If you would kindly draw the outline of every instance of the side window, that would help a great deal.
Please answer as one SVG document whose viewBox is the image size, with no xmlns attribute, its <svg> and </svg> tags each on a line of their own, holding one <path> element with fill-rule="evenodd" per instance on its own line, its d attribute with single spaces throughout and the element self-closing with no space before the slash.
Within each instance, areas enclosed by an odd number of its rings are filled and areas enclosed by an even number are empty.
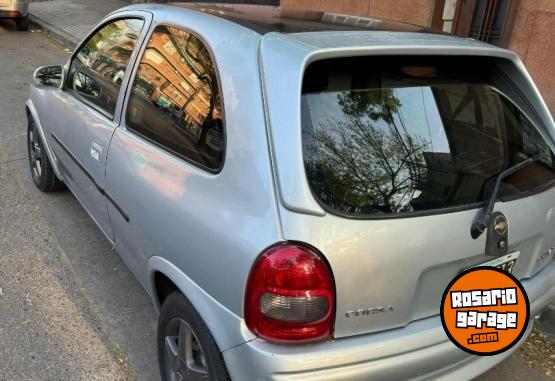
<svg viewBox="0 0 555 381">
<path fill-rule="evenodd" d="M 137 19 L 127 19 L 113 22 L 103 27 L 78 51 L 71 64 L 66 88 L 83 99 L 95 105 L 109 115 L 113 116 L 122 82 L 138 37 L 144 24 L 143 20 Z"/>
<path fill-rule="evenodd" d="M 156 28 L 146 49 L 133 84 L 127 109 L 127 127 L 159 145 L 207 169 L 216 170 L 222 166 L 224 152 L 224 129 L 220 94 L 215 68 L 208 50 L 200 40 L 192 34 L 173 27 L 160 26 Z"/>
</svg>

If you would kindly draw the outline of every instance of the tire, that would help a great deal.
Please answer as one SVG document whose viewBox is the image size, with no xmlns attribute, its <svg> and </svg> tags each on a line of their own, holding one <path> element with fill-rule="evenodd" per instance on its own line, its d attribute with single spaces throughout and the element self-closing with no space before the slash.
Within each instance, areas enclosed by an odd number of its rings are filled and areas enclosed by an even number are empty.
<svg viewBox="0 0 555 381">
<path fill-rule="evenodd" d="M 29 29 L 29 19 L 28 14 L 27 16 L 20 18 L 19 17 L 16 21 L 16 26 L 19 31 L 28 31 Z"/>
<path fill-rule="evenodd" d="M 31 173 L 34 183 L 38 189 L 44 192 L 48 192 L 57 191 L 65 189 L 65 184 L 58 179 L 50 162 L 39 133 L 36 128 L 34 121 L 30 120 L 28 124 L 27 141 L 28 151 L 28 155 Z"/>
<path fill-rule="evenodd" d="M 157 336 L 159 364 L 162 381 L 179 380 L 190 380 L 190 374 L 202 377 L 196 378 L 214 381 L 231 381 L 230 377 L 219 349 L 207 327 L 195 309 L 182 293 L 174 292 L 166 298 L 162 306 L 158 322 L 158 332 Z M 185 350 L 191 348 L 193 350 Z"/>
</svg>

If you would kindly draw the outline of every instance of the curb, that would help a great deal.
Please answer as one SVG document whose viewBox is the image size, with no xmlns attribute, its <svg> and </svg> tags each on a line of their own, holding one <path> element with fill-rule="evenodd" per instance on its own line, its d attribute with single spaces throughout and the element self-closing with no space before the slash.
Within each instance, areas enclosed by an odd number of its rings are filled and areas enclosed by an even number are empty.
<svg viewBox="0 0 555 381">
<path fill-rule="evenodd" d="M 57 27 L 29 13 L 29 20 L 32 25 L 37 27 L 43 30 L 47 34 L 54 39 L 63 45 L 72 49 L 76 47 L 79 42 L 77 38 Z"/>
</svg>

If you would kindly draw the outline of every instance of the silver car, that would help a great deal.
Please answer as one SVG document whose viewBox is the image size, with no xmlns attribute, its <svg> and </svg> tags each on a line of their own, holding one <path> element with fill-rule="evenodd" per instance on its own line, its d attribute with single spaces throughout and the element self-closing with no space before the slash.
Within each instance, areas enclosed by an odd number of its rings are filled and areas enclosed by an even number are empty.
<svg viewBox="0 0 555 381">
<path fill-rule="evenodd" d="M 482 357 L 466 354 L 449 341 L 440 321 L 439 306 L 444 289 L 460 271 L 493 260 L 523 282 L 530 301 L 532 318 L 555 297 L 555 168 L 555 124 L 545 104 L 519 58 L 508 50 L 392 22 L 327 13 L 258 6 L 184 4 L 176 5 L 135 5 L 116 11 L 100 22 L 64 65 L 37 69 L 27 105 L 29 154 L 33 180 L 41 191 L 69 188 L 150 295 L 159 314 L 158 347 L 160 369 L 163 380 L 383 380 L 436 378 L 471 379 L 504 360 L 519 346 L 499 355 Z M 511 234 L 493 242 L 488 230 L 493 210 L 506 216 Z M 503 257 L 519 251 L 518 260 L 504 263 Z M 520 345 L 533 329 L 531 321 Z M 484 209 L 490 199 L 496 210 Z"/>
<path fill-rule="evenodd" d="M 5 18 L 14 19 L 18 30 L 25 31 L 29 30 L 29 19 L 28 14 L 29 0 L 0 0 L 0 19 Z"/>
</svg>

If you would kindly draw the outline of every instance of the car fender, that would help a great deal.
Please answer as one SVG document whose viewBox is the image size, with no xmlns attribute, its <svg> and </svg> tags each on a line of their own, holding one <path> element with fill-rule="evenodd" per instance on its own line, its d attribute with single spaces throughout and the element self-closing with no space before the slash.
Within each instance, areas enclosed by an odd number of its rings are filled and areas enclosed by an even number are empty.
<svg viewBox="0 0 555 381">
<path fill-rule="evenodd" d="M 38 131 L 41 138 L 49 160 L 54 170 L 56 177 L 61 181 L 63 181 L 63 178 L 60 171 L 59 171 L 57 159 L 52 150 L 50 146 L 43 127 L 39 118 L 35 107 L 32 100 L 30 98 L 26 103 L 26 108 L 28 112 L 28 118 L 33 118 L 31 119 L 35 122 L 35 126 Z"/>
<path fill-rule="evenodd" d="M 160 272 L 170 279 L 187 298 L 202 318 L 215 340 L 219 348 L 222 352 L 226 350 L 257 338 L 247 327 L 243 318 L 235 314 L 207 293 L 188 276 L 170 262 L 161 257 L 153 256 L 148 260 L 149 287 L 149 291 L 154 303 L 155 308 L 158 314 L 161 307 L 158 299 L 155 282 L 155 276 L 156 272 Z"/>
</svg>

